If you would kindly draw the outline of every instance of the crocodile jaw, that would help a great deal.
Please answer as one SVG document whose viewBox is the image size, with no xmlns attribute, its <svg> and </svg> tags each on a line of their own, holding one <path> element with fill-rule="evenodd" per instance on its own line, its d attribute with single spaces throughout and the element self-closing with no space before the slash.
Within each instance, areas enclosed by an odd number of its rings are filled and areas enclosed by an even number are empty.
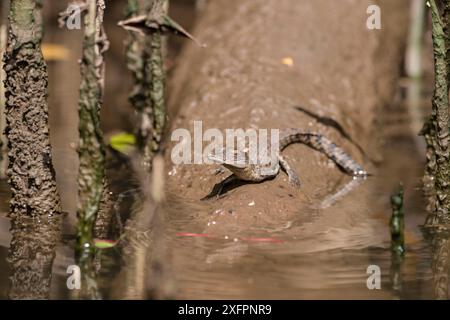
<svg viewBox="0 0 450 320">
<path fill-rule="evenodd" d="M 234 151 L 230 152 L 230 151 L 226 149 L 221 149 L 218 153 L 214 154 L 208 154 L 207 157 L 209 160 L 219 164 L 225 165 L 236 168 L 240 169 L 244 169 L 248 166 L 248 162 L 246 156 L 247 156 L 245 152 L 241 153 L 237 153 Z"/>
<path fill-rule="evenodd" d="M 264 180 L 267 178 L 260 175 L 257 169 L 254 165 L 248 165 L 250 164 L 240 167 L 239 167 L 233 164 L 234 165 L 226 164 L 226 162 L 223 166 L 228 169 L 237 177 L 242 180 L 247 181 L 252 181 L 256 182 Z"/>
</svg>

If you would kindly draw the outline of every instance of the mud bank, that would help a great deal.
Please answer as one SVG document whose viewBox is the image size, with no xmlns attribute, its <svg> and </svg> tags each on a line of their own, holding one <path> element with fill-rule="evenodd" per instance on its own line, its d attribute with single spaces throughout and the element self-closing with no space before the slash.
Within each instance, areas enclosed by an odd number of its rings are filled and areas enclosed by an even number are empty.
<svg viewBox="0 0 450 320">
<path fill-rule="evenodd" d="M 301 128 L 322 133 L 347 151 L 369 171 L 376 174 L 378 165 L 382 160 L 381 148 L 384 134 L 379 130 L 381 115 L 392 103 L 400 71 L 408 23 L 408 1 L 376 1 L 381 8 L 382 30 L 369 30 L 366 26 L 368 7 L 373 1 L 307 1 L 286 0 L 234 1 L 219 0 L 211 2 L 200 19 L 193 34 L 208 46 L 204 50 L 190 45 L 179 59 L 177 71 L 171 82 L 170 111 L 173 118 L 171 130 L 183 128 L 193 131 L 193 121 L 203 121 L 203 129 L 216 128 L 223 130 L 230 128 Z M 286 174 L 282 173 L 276 179 L 259 184 L 248 184 L 229 191 L 225 196 L 209 203 L 209 212 L 226 224 L 274 225 L 285 222 L 300 212 L 307 216 L 305 209 L 323 201 L 350 180 L 322 155 L 302 145 L 293 145 L 283 152 L 293 168 L 300 176 L 302 183 L 300 191 L 288 185 Z M 229 172 L 215 174 L 218 167 L 214 165 L 174 165 L 168 169 L 169 191 L 182 199 L 196 202 L 210 192 L 214 185 L 228 176 Z M 294 106 L 299 106 L 320 116 L 334 119 L 365 152 L 367 157 L 335 128 L 296 110 Z M 371 203 L 371 194 L 359 194 L 354 207 Z M 329 223 L 335 227 L 351 222 L 344 216 Z M 167 155 L 168 164 L 174 143 L 169 144 Z M 208 232 L 217 231 L 215 225 L 209 225 Z"/>
</svg>

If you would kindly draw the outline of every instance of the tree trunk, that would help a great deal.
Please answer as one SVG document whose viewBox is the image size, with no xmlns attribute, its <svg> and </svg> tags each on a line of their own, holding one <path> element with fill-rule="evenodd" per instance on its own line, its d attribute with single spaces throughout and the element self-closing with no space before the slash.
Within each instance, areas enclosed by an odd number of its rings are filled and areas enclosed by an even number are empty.
<svg viewBox="0 0 450 320">
<path fill-rule="evenodd" d="M 152 135 L 153 112 L 149 95 L 149 90 L 152 78 L 146 67 L 148 59 L 150 55 L 150 39 L 138 33 L 129 31 L 126 46 L 127 67 L 132 74 L 134 83 L 132 91 L 129 97 L 130 102 L 136 113 L 136 120 L 135 133 L 140 150 L 145 159 L 143 160 L 148 164 L 151 157 L 151 151 L 148 147 L 148 142 Z M 127 19 L 141 15 L 146 15 L 151 5 L 152 0 L 128 0 Z"/>
<path fill-rule="evenodd" d="M 444 32 L 446 36 L 445 40 L 446 42 L 446 55 L 447 75 L 447 85 L 450 90 L 450 0 L 444 0 Z"/>
<path fill-rule="evenodd" d="M 41 51 L 42 29 L 41 0 L 11 0 L 10 16 L 11 30 L 9 36 L 8 45 L 4 60 L 6 75 L 5 87 L 6 91 L 6 133 L 9 143 L 9 161 L 8 176 L 12 191 L 11 208 L 11 216 L 18 215 L 39 216 L 44 215 L 48 216 L 61 212 L 59 195 L 56 188 L 55 175 L 52 163 L 51 148 L 49 138 L 47 88 L 48 83 L 47 70 Z"/>
<path fill-rule="evenodd" d="M 450 136 L 449 127 L 450 123 L 449 114 L 448 67 L 448 61 L 446 45 L 448 41 L 448 35 L 445 34 L 445 24 L 437 6 L 435 0 L 431 0 L 432 31 L 434 51 L 435 73 L 435 87 L 432 105 L 432 114 L 428 124 L 428 132 L 426 136 L 428 143 L 428 159 L 427 168 L 432 168 L 432 174 L 435 178 L 434 187 L 436 196 L 430 200 L 436 204 L 431 206 L 435 210 L 428 219 L 427 224 L 441 224 L 450 222 L 450 183 L 449 179 L 450 173 Z"/>
<path fill-rule="evenodd" d="M 91 272 L 91 264 L 94 252 L 93 241 L 94 225 L 99 211 L 102 198 L 104 194 L 105 172 L 105 154 L 103 142 L 103 136 L 100 126 L 100 112 L 103 101 L 104 77 L 104 52 L 107 48 L 107 42 L 103 27 L 103 17 L 105 6 L 104 0 L 87 0 L 88 10 L 85 22 L 85 33 L 81 66 L 81 78 L 79 108 L 79 150 L 79 171 L 78 184 L 79 188 L 78 211 L 78 257 L 82 266 L 87 268 L 83 272 Z"/>
<path fill-rule="evenodd" d="M 130 96 L 130 100 L 137 114 L 137 123 L 136 134 L 139 148 L 143 156 L 144 165 L 150 167 L 154 156 L 160 149 L 162 137 L 165 127 L 166 118 L 165 97 L 165 74 L 163 53 L 165 46 L 161 32 L 157 31 L 146 37 L 135 33 L 130 32 L 127 48 L 128 69 L 132 72 L 134 79 L 134 88 Z M 130 0 L 128 4 L 128 17 L 140 15 L 146 15 L 152 12 L 157 12 L 162 11 L 167 13 L 168 9 L 168 0 Z"/>
<path fill-rule="evenodd" d="M 4 84 L 5 76 L 3 64 L 3 57 L 6 49 L 8 33 L 8 25 L 9 1 L 2 1 L 0 8 L 1 11 L 0 16 L 0 76 L 0 178 L 5 178 L 6 174 L 6 168 L 7 164 L 5 160 L 5 153 L 6 140 L 4 135 L 5 121 L 5 89 Z"/>
</svg>

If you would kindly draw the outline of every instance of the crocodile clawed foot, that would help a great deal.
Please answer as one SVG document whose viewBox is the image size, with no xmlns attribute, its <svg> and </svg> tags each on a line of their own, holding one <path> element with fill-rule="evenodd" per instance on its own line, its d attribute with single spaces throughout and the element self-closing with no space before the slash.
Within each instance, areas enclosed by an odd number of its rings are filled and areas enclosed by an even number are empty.
<svg viewBox="0 0 450 320">
<path fill-rule="evenodd" d="M 237 179 L 235 175 L 233 174 L 228 177 L 219 183 L 214 186 L 213 189 L 208 195 L 201 199 L 201 201 L 210 200 L 215 199 L 213 200 L 218 200 L 221 196 L 224 188 L 228 185 L 233 182 Z"/>
</svg>

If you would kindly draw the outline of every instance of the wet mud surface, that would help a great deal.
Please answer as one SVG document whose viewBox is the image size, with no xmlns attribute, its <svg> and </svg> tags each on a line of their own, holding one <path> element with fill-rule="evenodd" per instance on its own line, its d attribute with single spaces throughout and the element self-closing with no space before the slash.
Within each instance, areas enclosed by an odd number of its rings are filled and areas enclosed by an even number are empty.
<svg viewBox="0 0 450 320">
<path fill-rule="evenodd" d="M 384 138 L 379 128 L 380 114 L 393 99 L 402 56 L 402 46 L 407 30 L 398 25 L 406 25 L 407 18 L 400 9 L 402 1 L 380 3 L 385 13 L 383 30 L 371 31 L 365 27 L 367 1 L 346 1 L 330 10 L 330 1 L 303 2 L 295 6 L 289 1 L 263 1 L 223 4 L 218 1 L 213 3 L 197 26 L 197 37 L 208 46 L 204 49 L 189 47 L 179 60 L 179 69 L 174 79 L 170 105 L 175 112 L 179 109 L 171 130 L 184 127 L 192 132 L 193 121 L 202 121 L 203 132 L 209 128 L 226 129 L 279 129 L 298 128 L 322 134 L 344 149 L 370 172 L 376 172 L 378 163 L 382 159 L 381 144 Z M 325 200 L 351 180 L 323 155 L 303 145 L 295 144 L 282 153 L 301 179 L 301 189 L 297 190 L 288 184 L 286 175 L 281 173 L 274 179 L 265 183 L 241 185 L 208 205 L 217 222 L 205 227 L 205 232 L 219 232 L 241 226 L 264 229 L 281 228 L 293 219 L 311 220 L 311 208 Z M 196 201 L 207 195 L 214 186 L 229 175 L 229 170 L 216 175 L 217 165 L 174 165 L 169 170 L 168 184 L 170 190 L 185 199 Z M 311 223 L 308 232 L 314 233 L 347 226 L 352 219 L 364 230 L 365 219 L 358 208 L 353 216 L 321 215 Z M 373 201 L 371 192 L 357 191 L 359 201 L 352 207 L 369 206 Z M 365 154 L 338 130 L 321 119 L 333 119 L 363 150 Z M 299 110 L 297 106 L 319 117 L 314 118 Z M 292 60 L 291 66 L 282 63 L 285 57 Z M 217 26 L 213 29 L 205 28 L 212 23 Z M 379 59 L 380 51 L 385 53 L 383 59 Z M 365 233 L 370 237 L 371 231 Z"/>
</svg>

